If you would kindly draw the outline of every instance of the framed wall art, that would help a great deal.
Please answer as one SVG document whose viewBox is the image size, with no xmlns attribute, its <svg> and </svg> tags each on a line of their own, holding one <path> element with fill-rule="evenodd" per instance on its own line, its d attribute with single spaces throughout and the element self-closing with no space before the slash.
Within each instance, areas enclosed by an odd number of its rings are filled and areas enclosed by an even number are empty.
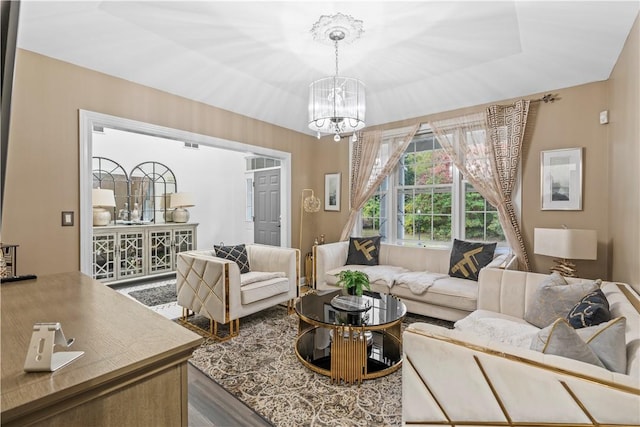
<svg viewBox="0 0 640 427">
<path fill-rule="evenodd" d="M 582 210 L 582 148 L 571 148 L 569 149 L 550 150 L 541 152 L 541 210 Z"/>
<path fill-rule="evenodd" d="M 341 183 L 341 173 L 332 173 L 328 174 L 325 174 L 325 202 L 324 211 L 340 211 L 340 201 L 341 193 L 340 195 Z"/>
</svg>

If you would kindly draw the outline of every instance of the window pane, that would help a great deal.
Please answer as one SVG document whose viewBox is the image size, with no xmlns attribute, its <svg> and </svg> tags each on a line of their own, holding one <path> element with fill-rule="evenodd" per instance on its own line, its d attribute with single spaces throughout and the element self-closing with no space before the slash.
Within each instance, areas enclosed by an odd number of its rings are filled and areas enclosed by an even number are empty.
<svg viewBox="0 0 640 427">
<path fill-rule="evenodd" d="M 468 213 L 465 217 L 465 238 L 472 240 L 478 240 L 485 241 L 485 214 L 482 212 L 478 213 Z"/>
<path fill-rule="evenodd" d="M 499 222 L 497 213 L 487 213 L 487 220 L 486 218 L 487 226 L 487 239 L 485 240 L 492 241 L 506 241 L 503 230 Z"/>
<path fill-rule="evenodd" d="M 443 216 L 445 215 L 433 215 L 433 229 L 432 240 L 441 242 L 446 241 L 452 241 L 452 230 L 451 215 Z"/>
<path fill-rule="evenodd" d="M 451 215 L 452 203 L 452 198 L 451 189 L 445 189 L 439 188 L 434 191 L 433 198 L 433 210 L 434 214 L 438 214 Z"/>
<path fill-rule="evenodd" d="M 387 235 L 386 228 L 387 221 L 386 208 L 386 194 L 382 193 L 383 194 L 375 194 L 370 198 L 361 211 L 361 222 L 362 236 L 367 237 L 380 235 L 383 236 L 382 240 L 384 241 Z"/>
<path fill-rule="evenodd" d="M 464 226 L 465 224 L 464 238 L 471 240 L 494 241 L 505 241 L 505 237 L 498 219 L 496 209 L 491 206 L 475 189 L 472 185 L 466 182 L 464 186 L 465 190 L 464 204 L 465 206 Z"/>
</svg>

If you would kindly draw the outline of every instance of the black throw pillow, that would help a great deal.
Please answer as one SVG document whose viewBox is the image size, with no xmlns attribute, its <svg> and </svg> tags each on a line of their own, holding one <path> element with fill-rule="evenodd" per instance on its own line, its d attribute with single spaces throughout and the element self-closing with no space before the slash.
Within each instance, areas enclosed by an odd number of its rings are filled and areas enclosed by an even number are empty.
<svg viewBox="0 0 640 427">
<path fill-rule="evenodd" d="M 484 267 L 492 261 L 497 243 L 486 244 L 482 243 L 463 241 L 454 238 L 453 248 L 451 252 L 450 261 L 450 265 L 449 276 L 477 281 L 480 269 Z"/>
<path fill-rule="evenodd" d="M 214 245 L 214 249 L 216 253 L 216 256 L 222 258 L 233 261 L 238 265 L 241 274 L 247 273 L 251 271 L 249 263 L 248 256 L 245 244 L 240 244 L 233 246 L 220 246 Z"/>
<path fill-rule="evenodd" d="M 567 316 L 567 320 L 571 326 L 575 329 L 597 325 L 611 320 L 611 315 L 608 301 L 600 288 L 584 296 L 569 312 Z"/>
<path fill-rule="evenodd" d="M 356 238 L 350 238 L 348 253 L 348 257 L 345 265 L 379 265 L 379 260 L 380 242 L 381 236 L 374 236 L 376 237 Z"/>
</svg>

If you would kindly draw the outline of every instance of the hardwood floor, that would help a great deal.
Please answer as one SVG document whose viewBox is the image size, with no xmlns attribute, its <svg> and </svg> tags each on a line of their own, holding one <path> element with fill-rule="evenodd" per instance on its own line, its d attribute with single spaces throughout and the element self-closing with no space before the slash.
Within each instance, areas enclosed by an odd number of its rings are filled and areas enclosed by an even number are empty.
<svg viewBox="0 0 640 427">
<path fill-rule="evenodd" d="M 233 427 L 237 426 L 248 427 L 254 427 L 273 426 L 271 424 L 200 371 L 189 364 L 188 369 L 188 426 L 193 427 Z"/>
<path fill-rule="evenodd" d="M 256 413 L 250 408 L 189 363 L 188 366 L 188 427 L 272 427 L 273 425 Z M 146 281 L 140 281 L 113 288 L 119 292 L 126 293 L 140 287 L 150 287 L 164 284 L 169 279 L 176 279 L 170 276 Z M 156 307 L 148 307 L 168 317 L 166 313 Z"/>
</svg>

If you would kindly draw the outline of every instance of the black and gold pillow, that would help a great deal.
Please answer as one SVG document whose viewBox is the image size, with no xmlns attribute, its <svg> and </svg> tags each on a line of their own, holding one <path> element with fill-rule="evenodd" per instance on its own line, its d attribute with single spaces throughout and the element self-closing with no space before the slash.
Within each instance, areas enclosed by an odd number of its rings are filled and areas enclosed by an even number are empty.
<svg viewBox="0 0 640 427">
<path fill-rule="evenodd" d="M 345 265 L 379 265 L 379 260 L 378 262 L 380 247 L 380 236 L 374 236 L 376 237 L 356 238 L 350 238 L 347 261 L 346 261 Z"/>
<path fill-rule="evenodd" d="M 220 246 L 214 245 L 214 249 L 217 257 L 218 257 L 233 261 L 238 265 L 241 274 L 247 273 L 251 271 L 249 263 L 248 256 L 245 244 L 241 244 L 233 246 Z"/>
<path fill-rule="evenodd" d="M 571 326 L 576 329 L 597 325 L 611 320 L 611 315 L 608 302 L 604 294 L 601 289 L 597 289 L 587 294 L 570 310 L 566 318 Z"/>
<path fill-rule="evenodd" d="M 484 267 L 492 261 L 497 243 L 488 244 L 464 241 L 454 239 L 453 247 L 451 252 L 450 261 L 450 265 L 449 276 L 477 281 L 480 269 Z"/>
</svg>

